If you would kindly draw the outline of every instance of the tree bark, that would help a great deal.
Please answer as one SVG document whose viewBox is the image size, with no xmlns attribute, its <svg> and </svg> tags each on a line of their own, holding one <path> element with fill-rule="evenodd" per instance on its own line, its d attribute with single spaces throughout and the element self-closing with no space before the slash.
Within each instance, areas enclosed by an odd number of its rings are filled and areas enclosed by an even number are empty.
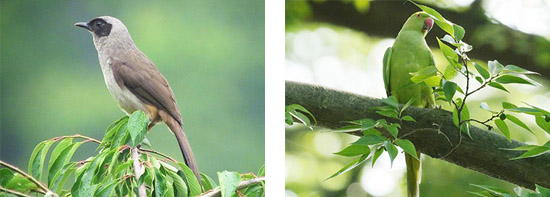
<svg viewBox="0 0 550 197">
<path fill-rule="evenodd" d="M 495 59 L 504 64 L 513 64 L 538 73 L 550 79 L 550 41 L 541 36 L 528 34 L 494 22 L 485 15 L 485 11 L 481 5 L 482 0 L 476 0 L 471 4 L 470 8 L 460 12 L 433 7 L 447 19 L 464 27 L 466 31 L 464 42 L 472 44 L 475 49 L 467 54 L 472 58 L 486 61 Z M 352 3 L 346 3 L 341 1 L 309 2 L 313 14 L 310 21 L 323 22 L 345 27 L 364 32 L 369 35 L 390 38 L 395 38 L 406 20 L 411 14 L 421 10 L 409 2 L 401 1 L 371 1 L 369 10 L 365 13 L 359 13 Z M 434 48 L 439 48 L 436 37 L 442 38 L 446 33 L 438 27 L 434 27 L 426 38 L 427 44 Z"/>
<path fill-rule="evenodd" d="M 510 142 L 503 136 L 474 126 L 470 126 L 471 139 L 463 134 L 461 144 L 449 154 L 452 148 L 458 143 L 460 131 L 453 123 L 452 113 L 441 109 L 433 109 L 409 107 L 402 113 L 412 116 L 417 122 L 402 122 L 399 135 L 413 142 L 417 150 L 434 158 L 441 159 L 469 169 L 477 171 L 499 179 L 507 181 L 529 189 L 535 189 L 535 184 L 550 188 L 550 154 L 547 153 L 536 157 L 516 160 L 509 159 L 520 156 L 523 152 L 517 151 L 504 150 L 526 145 L 521 142 L 513 140 Z M 287 81 L 285 89 L 285 105 L 298 104 L 304 107 L 314 115 L 317 121 L 317 126 L 334 129 L 347 125 L 346 121 L 358 120 L 363 118 L 380 119 L 385 119 L 390 122 L 396 121 L 379 115 L 369 108 L 383 105 L 382 100 L 312 85 Z M 351 133 L 361 137 L 362 133 Z M 383 131 L 388 136 L 390 135 Z"/>
</svg>

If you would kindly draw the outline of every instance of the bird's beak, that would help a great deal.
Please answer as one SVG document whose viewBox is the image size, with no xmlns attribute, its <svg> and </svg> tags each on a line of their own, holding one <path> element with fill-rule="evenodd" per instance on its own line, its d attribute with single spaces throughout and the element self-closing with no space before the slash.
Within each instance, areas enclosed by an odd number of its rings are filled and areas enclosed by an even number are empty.
<svg viewBox="0 0 550 197">
<path fill-rule="evenodd" d="M 87 29 L 89 31 L 91 31 L 91 29 L 89 25 L 85 22 L 78 22 L 74 24 L 75 26 Z"/>
<path fill-rule="evenodd" d="M 429 32 L 433 26 L 434 21 L 431 17 L 427 17 L 429 18 L 425 19 L 424 23 L 423 28 L 424 31 Z"/>
</svg>

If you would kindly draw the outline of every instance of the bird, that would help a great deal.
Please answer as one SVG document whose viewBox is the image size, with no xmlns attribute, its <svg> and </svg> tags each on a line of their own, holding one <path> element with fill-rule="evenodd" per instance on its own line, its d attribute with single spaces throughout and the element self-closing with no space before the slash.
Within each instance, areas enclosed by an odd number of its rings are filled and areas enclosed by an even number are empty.
<svg viewBox="0 0 550 197">
<path fill-rule="evenodd" d="M 426 12 L 416 12 L 409 17 L 398 34 L 393 45 L 386 50 L 383 60 L 383 77 L 387 96 L 394 96 L 398 102 L 403 104 L 412 99 L 411 106 L 430 108 L 435 108 L 435 100 L 432 88 L 424 83 L 413 83 L 411 73 L 417 72 L 429 66 L 435 66 L 433 55 L 424 38 L 433 26 L 434 21 Z M 408 196 L 419 196 L 419 186 L 421 179 L 421 169 L 420 152 L 416 152 L 418 160 L 411 155 L 405 154 L 407 169 L 407 186 Z"/>
<path fill-rule="evenodd" d="M 78 22 L 74 25 L 88 30 L 92 34 L 93 42 L 98 54 L 99 61 L 107 89 L 123 112 L 129 115 L 138 110 L 143 111 L 150 120 L 148 127 L 148 131 L 156 124 L 163 121 L 175 136 L 177 140 L 184 159 L 186 164 L 193 172 L 199 182 L 201 182 L 199 170 L 187 137 L 183 129 L 183 124 L 181 115 L 173 92 L 165 77 L 159 71 L 152 61 L 142 52 L 138 49 L 129 33 L 127 28 L 119 19 L 109 16 L 99 16 L 87 22 Z"/>
</svg>

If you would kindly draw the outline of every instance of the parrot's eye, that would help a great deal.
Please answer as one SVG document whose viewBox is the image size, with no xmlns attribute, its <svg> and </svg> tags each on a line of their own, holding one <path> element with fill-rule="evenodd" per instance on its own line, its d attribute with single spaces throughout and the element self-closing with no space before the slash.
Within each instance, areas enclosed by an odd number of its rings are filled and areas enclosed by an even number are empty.
<svg viewBox="0 0 550 197">
<path fill-rule="evenodd" d="M 420 17 L 421 14 L 419 13 L 418 12 L 417 17 Z"/>
</svg>

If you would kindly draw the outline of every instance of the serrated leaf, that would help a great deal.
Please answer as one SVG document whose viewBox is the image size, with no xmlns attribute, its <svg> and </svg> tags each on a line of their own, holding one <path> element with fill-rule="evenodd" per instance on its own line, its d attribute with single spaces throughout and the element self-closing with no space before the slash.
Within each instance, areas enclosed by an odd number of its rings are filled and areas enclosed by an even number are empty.
<svg viewBox="0 0 550 197">
<path fill-rule="evenodd" d="M 365 145 L 363 146 L 378 144 L 383 142 L 388 138 L 382 137 L 384 136 L 372 135 L 366 135 L 360 138 L 356 141 L 351 144 L 358 145 Z"/>
<path fill-rule="evenodd" d="M 201 177 L 202 185 L 204 189 L 204 191 L 207 191 L 216 187 L 217 187 L 217 185 L 215 181 L 210 178 L 210 177 L 205 174 L 201 173 Z M 264 174 L 262 174 L 258 173 L 258 176 L 264 176 Z"/>
<path fill-rule="evenodd" d="M 503 65 L 498 62 L 497 60 L 493 60 L 488 62 L 488 66 L 489 70 L 492 75 L 497 75 L 504 69 Z"/>
<path fill-rule="evenodd" d="M 333 154 L 350 157 L 355 156 L 366 154 L 370 154 L 370 150 L 369 146 L 359 145 L 354 145 L 352 144 L 341 151 Z"/>
<path fill-rule="evenodd" d="M 518 157 L 516 157 L 509 160 L 512 160 L 521 159 L 525 158 L 534 157 L 545 153 L 549 151 L 550 151 L 550 147 L 540 146 L 533 148 L 529 150 L 523 154 Z"/>
<path fill-rule="evenodd" d="M 222 196 L 223 197 L 229 197 L 236 193 L 235 191 L 237 187 L 241 180 L 241 179 L 238 173 L 234 172 L 222 171 L 224 172 L 218 172 L 218 176 L 220 183 L 220 188 Z"/>
<path fill-rule="evenodd" d="M 509 129 L 508 128 L 508 127 L 504 121 L 500 119 L 496 119 L 495 121 L 494 119 L 495 124 L 508 140 L 511 142 L 510 133 Z"/>
<path fill-rule="evenodd" d="M 34 177 L 38 180 L 42 179 L 44 163 L 45 163 L 45 158 L 48 151 L 52 144 L 56 142 L 57 141 L 52 140 L 48 140 L 42 142 L 38 144 L 31 155 L 31 158 L 29 162 L 29 174 Z"/>
<path fill-rule="evenodd" d="M 48 184 L 50 188 L 55 184 L 54 180 L 58 179 L 56 178 L 62 175 L 62 170 L 61 172 L 62 167 L 66 165 L 70 160 L 79 146 L 83 144 L 83 142 L 79 142 L 72 144 L 64 148 L 59 155 L 59 157 L 54 160 L 50 160 L 50 163 L 53 163 L 48 172 Z"/>
<path fill-rule="evenodd" d="M 130 134 L 133 146 L 134 147 L 138 145 L 142 142 L 145 137 L 146 132 L 147 134 L 147 129 L 149 121 L 148 118 L 143 111 L 139 110 L 137 110 L 131 114 L 128 120 L 128 124 L 127 129 Z"/>
<path fill-rule="evenodd" d="M 527 130 L 533 134 L 534 134 L 532 130 L 524 123 L 516 117 L 510 114 L 507 114 L 506 116 L 507 120 L 509 120 L 519 126 Z"/>
<path fill-rule="evenodd" d="M 393 161 L 397 155 L 398 154 L 398 150 L 393 144 L 388 141 L 385 141 L 384 144 L 384 146 L 386 150 L 386 153 L 387 151 L 390 158 L 391 164 L 392 167 L 393 165 Z"/>
<path fill-rule="evenodd" d="M 188 166 L 181 162 L 178 162 L 178 164 L 182 170 L 185 176 L 184 180 L 187 182 L 187 185 L 190 191 L 190 196 L 195 196 L 200 194 L 201 192 L 201 188 L 199 183 L 196 177 L 193 172 Z"/>
<path fill-rule="evenodd" d="M 363 163 L 368 157 L 368 155 L 364 155 L 360 157 L 360 159 L 352 161 L 332 175 L 326 179 L 324 180 L 328 180 L 339 175 L 349 171 L 353 169 Z"/>
<path fill-rule="evenodd" d="M 416 122 L 416 120 L 410 116 L 407 115 L 407 116 L 402 117 L 402 120 Z"/>
<path fill-rule="evenodd" d="M 464 28 L 459 25 L 455 24 L 453 24 L 454 36 L 455 39 L 459 41 L 463 39 L 465 32 Z"/>
<path fill-rule="evenodd" d="M 419 160 L 418 156 L 417 158 L 417 153 L 414 145 L 411 141 L 404 139 L 395 139 L 394 143 L 398 146 L 402 148 L 404 151 L 405 152 L 415 158 L 415 159 Z"/>
<path fill-rule="evenodd" d="M 523 78 L 518 76 L 508 75 L 503 75 L 495 79 L 495 83 L 496 82 L 503 84 L 510 84 L 515 83 L 519 84 L 536 85 Z"/>
<path fill-rule="evenodd" d="M 456 92 L 457 88 L 457 84 L 453 82 L 449 81 L 445 81 L 443 85 L 443 89 L 445 97 L 448 102 L 451 102 Z"/>
<path fill-rule="evenodd" d="M 489 83 L 488 84 L 488 85 L 494 88 L 495 88 L 505 91 L 509 93 L 510 92 L 499 83 L 495 82 L 491 82 Z"/>
</svg>

